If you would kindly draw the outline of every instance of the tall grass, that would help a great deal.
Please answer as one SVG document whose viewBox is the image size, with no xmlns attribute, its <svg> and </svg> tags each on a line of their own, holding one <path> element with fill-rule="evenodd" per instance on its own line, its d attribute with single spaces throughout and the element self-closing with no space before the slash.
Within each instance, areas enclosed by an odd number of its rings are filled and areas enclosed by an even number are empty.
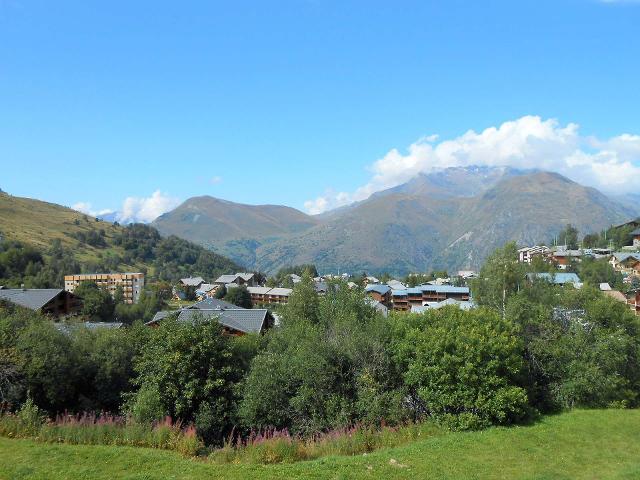
<svg viewBox="0 0 640 480">
<path fill-rule="evenodd" d="M 232 435 L 228 438 L 223 447 L 215 450 L 209 456 L 209 460 L 215 463 L 246 463 L 257 464 L 290 463 L 333 455 L 343 455 L 350 456 L 363 454 L 382 448 L 399 446 L 423 438 L 442 433 L 442 429 L 434 424 L 429 422 L 418 424 L 410 424 L 399 427 L 384 427 L 377 429 L 370 427 L 358 426 L 334 430 L 307 438 L 292 435 L 286 430 L 273 429 L 260 432 L 253 432 L 246 438 Z"/>
<path fill-rule="evenodd" d="M 174 450 L 188 456 L 195 456 L 203 450 L 203 444 L 198 438 L 194 427 L 190 425 L 184 427 L 179 423 L 174 423 L 169 416 L 162 421 L 151 424 L 137 423 L 128 418 L 109 414 L 100 414 L 90 413 L 57 415 L 54 419 L 46 419 L 31 412 L 26 413 L 24 408 L 16 414 L 0 411 L 0 436 L 15 438 L 30 438 L 41 442 L 75 444 L 131 446 Z"/>
</svg>

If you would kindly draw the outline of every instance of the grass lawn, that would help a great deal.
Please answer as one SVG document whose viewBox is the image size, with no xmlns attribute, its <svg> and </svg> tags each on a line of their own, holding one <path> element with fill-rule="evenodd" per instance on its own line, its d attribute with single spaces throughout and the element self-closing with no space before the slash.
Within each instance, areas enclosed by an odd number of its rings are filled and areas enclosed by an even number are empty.
<svg viewBox="0 0 640 480">
<path fill-rule="evenodd" d="M 545 418 L 533 426 L 489 429 L 481 432 L 444 434 L 397 448 L 381 450 L 365 456 L 351 457 L 334 457 L 288 465 L 259 466 L 251 465 L 212 465 L 202 461 L 186 459 L 175 453 L 141 448 L 51 445 L 24 440 L 0 439 L 0 479 L 87 479 L 115 480 L 224 479 L 348 478 L 471 479 L 640 479 L 640 410 L 626 411 L 622 410 L 588 411 L 582 410 Z"/>
</svg>

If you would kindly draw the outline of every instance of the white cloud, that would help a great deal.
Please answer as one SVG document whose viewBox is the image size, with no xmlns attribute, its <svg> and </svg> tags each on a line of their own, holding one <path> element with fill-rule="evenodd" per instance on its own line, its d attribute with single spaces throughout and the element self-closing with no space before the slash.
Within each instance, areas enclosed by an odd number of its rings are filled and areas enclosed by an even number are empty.
<svg viewBox="0 0 640 480">
<path fill-rule="evenodd" d="M 128 197 L 123 201 L 122 208 L 117 212 L 110 209 L 97 210 L 93 209 L 91 203 L 85 202 L 79 202 L 73 205 L 72 208 L 83 213 L 96 217 L 103 217 L 107 215 L 112 215 L 114 219 L 121 223 L 129 223 L 138 222 L 147 223 L 152 221 L 164 213 L 173 209 L 180 203 L 179 199 L 167 195 L 158 190 L 149 197 Z"/>
<path fill-rule="evenodd" d="M 309 213 L 319 213 L 365 199 L 373 193 L 404 183 L 419 173 L 425 173 L 449 167 L 477 165 L 488 166 L 510 166 L 518 168 L 534 168 L 558 172 L 581 183 L 607 191 L 625 192 L 636 190 L 640 173 L 640 135 L 624 134 L 605 140 L 580 135 L 578 124 L 571 123 L 563 126 L 555 119 L 544 120 L 537 116 L 525 116 L 516 120 L 505 122 L 501 126 L 488 128 L 479 133 L 471 130 L 456 138 L 437 142 L 438 137 L 434 135 L 422 138 L 410 145 L 404 154 L 394 148 L 369 167 L 372 176 L 368 183 L 351 192 L 334 192 L 329 190 L 323 195 L 304 204 Z"/>
<path fill-rule="evenodd" d="M 122 208 L 118 215 L 118 220 L 123 223 L 138 222 L 148 223 L 152 221 L 162 214 L 175 208 L 181 202 L 177 198 L 171 197 L 162 193 L 160 190 L 156 190 L 150 197 L 129 197 L 124 200 Z"/>
<path fill-rule="evenodd" d="M 211 184 L 214 185 L 221 183 L 222 181 L 223 180 L 221 176 L 215 176 L 211 178 L 210 181 Z"/>
<path fill-rule="evenodd" d="M 99 217 L 111 214 L 115 212 L 111 209 L 95 210 L 93 209 L 91 203 L 87 202 L 79 202 L 75 204 L 70 208 L 94 217 Z"/>
</svg>

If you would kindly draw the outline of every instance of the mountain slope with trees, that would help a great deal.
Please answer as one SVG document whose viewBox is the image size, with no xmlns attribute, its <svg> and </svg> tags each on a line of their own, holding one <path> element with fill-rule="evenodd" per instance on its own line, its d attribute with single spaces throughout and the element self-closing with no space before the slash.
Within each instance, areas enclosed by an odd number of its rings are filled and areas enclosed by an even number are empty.
<svg viewBox="0 0 640 480">
<path fill-rule="evenodd" d="M 9 287 L 19 287 L 22 283 L 28 288 L 62 288 L 64 274 L 124 271 L 141 271 L 147 274 L 149 280 L 161 280 L 173 282 L 182 277 L 193 275 L 200 275 L 208 279 L 212 279 L 223 273 L 241 270 L 237 264 L 222 256 L 186 240 L 173 236 L 163 238 L 156 229 L 148 225 L 134 224 L 123 226 L 102 221 L 65 207 L 32 199 L 16 197 L 1 193 L 0 201 L 0 284 Z"/>
</svg>

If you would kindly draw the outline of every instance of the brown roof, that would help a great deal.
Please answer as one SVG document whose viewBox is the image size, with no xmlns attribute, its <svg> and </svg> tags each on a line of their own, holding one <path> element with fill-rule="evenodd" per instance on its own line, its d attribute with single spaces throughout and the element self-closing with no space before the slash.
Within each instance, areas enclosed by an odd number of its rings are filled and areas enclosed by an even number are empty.
<svg viewBox="0 0 640 480">
<path fill-rule="evenodd" d="M 609 291 L 604 291 L 605 294 L 615 299 L 624 303 L 628 302 L 624 294 L 619 291 L 615 290 L 607 290 Z"/>
</svg>

